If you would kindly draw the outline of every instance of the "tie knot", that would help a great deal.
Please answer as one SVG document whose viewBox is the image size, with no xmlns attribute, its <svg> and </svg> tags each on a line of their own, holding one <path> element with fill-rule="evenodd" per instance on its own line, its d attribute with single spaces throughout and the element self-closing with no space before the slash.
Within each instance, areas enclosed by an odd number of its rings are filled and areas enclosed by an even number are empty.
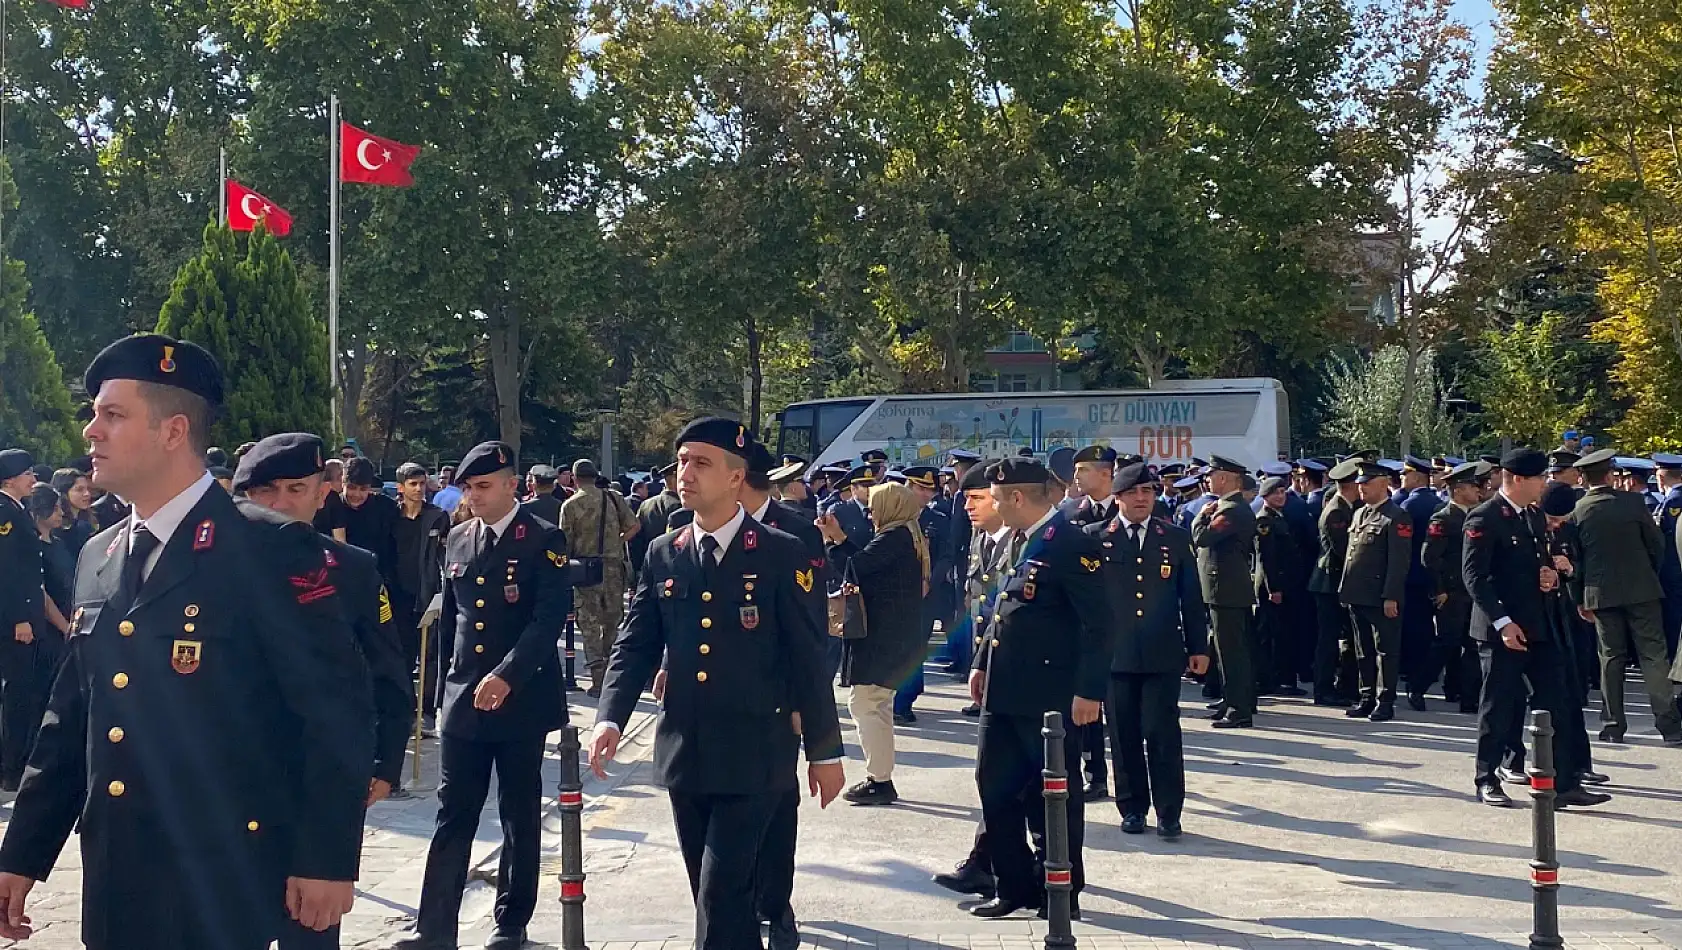
<svg viewBox="0 0 1682 950">
<path fill-rule="evenodd" d="M 703 552 L 709 555 L 715 554 L 719 547 L 719 540 L 714 536 L 709 534 L 702 537 L 701 544 Z"/>
<path fill-rule="evenodd" d="M 148 529 L 144 523 L 139 523 L 133 530 L 130 551 L 132 557 L 143 560 L 159 547 L 159 539 Z"/>
</svg>

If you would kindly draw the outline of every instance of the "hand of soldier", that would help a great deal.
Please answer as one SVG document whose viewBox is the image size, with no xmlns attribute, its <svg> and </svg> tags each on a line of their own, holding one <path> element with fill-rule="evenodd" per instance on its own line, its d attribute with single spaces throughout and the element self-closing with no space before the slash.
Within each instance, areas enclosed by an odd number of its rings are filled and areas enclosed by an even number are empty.
<svg viewBox="0 0 1682 950">
<path fill-rule="evenodd" d="M 1585 621 L 1592 624 L 1596 622 L 1595 612 L 1579 606 L 1578 611 L 1579 616 Z"/>
<path fill-rule="evenodd" d="M 14 638 L 18 643 L 28 644 L 33 642 L 34 637 L 32 627 L 30 623 L 26 621 L 17 623 L 14 627 Z"/>
<path fill-rule="evenodd" d="M 1209 659 L 1207 655 L 1199 654 L 1190 656 L 1188 660 L 1188 671 L 1195 675 L 1203 675 L 1207 673 L 1209 668 Z"/>
<path fill-rule="evenodd" d="M 1569 558 L 1564 555 L 1557 554 L 1553 556 L 1553 561 L 1555 569 L 1561 573 L 1569 576 L 1574 570 L 1572 563 Z"/>
<path fill-rule="evenodd" d="M 1550 592 L 1558 587 L 1558 574 L 1552 567 L 1542 566 L 1539 571 L 1539 585 L 1542 592 Z"/>
<path fill-rule="evenodd" d="M 1071 713 L 1071 720 L 1075 726 L 1085 726 L 1097 721 L 1100 715 L 1101 709 L 1100 702 L 1078 696 L 1074 698 Z"/>
<path fill-rule="evenodd" d="M 981 705 L 983 698 L 983 694 L 985 686 L 986 672 L 981 670 L 971 670 L 968 682 L 970 698 L 974 704 Z"/>
<path fill-rule="evenodd" d="M 1520 652 L 1527 652 L 1527 641 L 1525 633 L 1516 622 L 1510 622 L 1500 631 L 1503 644 L 1509 649 Z"/>
<path fill-rule="evenodd" d="M 498 709 L 510 692 L 510 688 L 507 682 L 494 674 L 488 674 L 479 683 L 474 694 L 474 708 L 484 711 L 492 711 Z"/>
<path fill-rule="evenodd" d="M 287 879 L 286 906 L 292 918 L 306 928 L 320 932 L 338 924 L 351 907 L 354 900 L 354 883 L 350 881 L 330 881 L 293 877 Z"/>
<path fill-rule="evenodd" d="M 371 780 L 367 799 L 364 807 L 370 807 L 374 804 L 389 797 L 392 790 L 392 783 L 376 778 Z"/>
<path fill-rule="evenodd" d="M 651 687 L 651 692 L 657 703 L 662 702 L 665 693 L 667 682 L 667 669 L 661 669 L 656 674 Z"/>
<path fill-rule="evenodd" d="M 24 940 L 32 934 L 31 920 L 24 912 L 27 895 L 35 883 L 34 879 L 11 873 L 0 873 L 0 938 L 11 940 Z"/>
<path fill-rule="evenodd" d="M 1274 592 L 1269 595 L 1269 601 L 1273 604 L 1280 604 L 1283 600 L 1283 596 L 1282 592 Z"/>
<path fill-rule="evenodd" d="M 845 782 L 844 767 L 839 761 L 825 764 L 811 763 L 808 768 L 809 790 L 812 796 L 818 798 L 821 808 L 826 808 L 840 793 Z"/>
<path fill-rule="evenodd" d="M 1433 596 L 1433 604 L 1435 607 L 1440 609 L 1446 602 L 1448 598 L 1448 594 L 1444 593 Z"/>
<path fill-rule="evenodd" d="M 1391 619 L 1396 619 L 1399 615 L 1399 603 L 1394 600 L 1385 600 L 1383 603 L 1383 611 L 1386 618 Z"/>
<path fill-rule="evenodd" d="M 620 730 L 610 723 L 597 723 L 590 745 L 588 765 L 598 778 L 606 778 L 605 763 L 616 756 L 621 736 Z"/>
</svg>

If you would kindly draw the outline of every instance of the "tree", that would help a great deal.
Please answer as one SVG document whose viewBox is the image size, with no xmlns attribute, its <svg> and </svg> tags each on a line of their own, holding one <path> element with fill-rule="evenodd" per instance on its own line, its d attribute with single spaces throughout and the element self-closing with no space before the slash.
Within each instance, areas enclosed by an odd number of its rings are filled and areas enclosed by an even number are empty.
<svg viewBox="0 0 1682 950">
<path fill-rule="evenodd" d="M 26 448 L 46 462 L 67 460 L 78 451 L 79 437 L 69 394 L 56 359 L 34 315 L 25 308 L 29 287 L 24 265 L 8 256 L 9 231 L 0 243 L 0 446 Z M 8 163 L 0 156 L 0 212 L 10 212 L 17 204 Z"/>
<path fill-rule="evenodd" d="M 1329 394 L 1323 435 L 1344 445 L 1376 448 L 1386 452 L 1402 447 L 1402 416 L 1396 408 L 1405 404 L 1413 427 L 1412 454 L 1450 453 L 1458 449 L 1462 442 L 1458 424 L 1449 416 L 1445 402 L 1447 388 L 1435 368 L 1435 351 L 1429 348 L 1411 356 L 1403 346 L 1386 345 L 1369 359 L 1335 358 L 1327 372 Z M 1408 366 L 1414 364 L 1414 374 L 1410 385 Z"/>
<path fill-rule="evenodd" d="M 1484 331 L 1475 359 L 1477 371 L 1468 382 L 1469 391 L 1482 405 L 1484 422 L 1495 435 L 1510 438 L 1516 443 L 1545 447 L 1559 432 L 1580 426 L 1594 400 L 1594 386 L 1573 401 L 1567 394 L 1575 393 L 1581 374 L 1577 353 L 1561 341 L 1562 315 L 1551 311 L 1534 320 L 1517 322 L 1507 329 L 1496 328 Z"/>
<path fill-rule="evenodd" d="M 205 229 L 201 253 L 181 268 L 159 317 L 157 332 L 198 343 L 215 355 L 225 375 L 225 406 L 212 434 L 219 443 L 233 445 L 285 431 L 325 432 L 330 411 L 325 328 L 315 316 L 289 256 L 278 240 L 260 228 L 250 235 L 243 260 L 238 258 L 238 238 L 226 228 L 212 222 Z"/>
</svg>

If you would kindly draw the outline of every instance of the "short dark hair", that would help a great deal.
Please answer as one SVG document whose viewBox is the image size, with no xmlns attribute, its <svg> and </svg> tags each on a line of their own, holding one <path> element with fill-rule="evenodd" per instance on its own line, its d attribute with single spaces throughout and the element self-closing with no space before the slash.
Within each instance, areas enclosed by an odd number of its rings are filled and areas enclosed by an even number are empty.
<svg viewBox="0 0 1682 950">
<path fill-rule="evenodd" d="M 751 489 L 758 492 L 768 492 L 772 486 L 768 473 L 754 471 L 751 465 L 744 479 L 746 485 Z"/>
<path fill-rule="evenodd" d="M 426 468 L 417 462 L 409 461 L 399 466 L 396 471 L 396 480 L 400 483 L 418 478 L 425 479 L 428 475 Z"/>
<path fill-rule="evenodd" d="M 374 463 L 365 457 L 359 456 L 347 461 L 345 468 L 345 479 L 348 484 L 363 487 L 373 487 L 379 479 Z"/>
<path fill-rule="evenodd" d="M 176 415 L 184 416 L 188 420 L 190 446 L 201 458 L 210 447 L 210 429 L 216 418 L 216 410 L 209 401 L 183 388 L 142 381 L 136 381 L 143 400 L 147 405 L 154 426 Z"/>
<path fill-rule="evenodd" d="M 24 500 L 24 506 L 33 519 L 40 520 L 49 518 L 60 505 L 61 498 L 60 493 L 49 484 L 39 482 L 32 486 L 30 493 Z"/>
</svg>

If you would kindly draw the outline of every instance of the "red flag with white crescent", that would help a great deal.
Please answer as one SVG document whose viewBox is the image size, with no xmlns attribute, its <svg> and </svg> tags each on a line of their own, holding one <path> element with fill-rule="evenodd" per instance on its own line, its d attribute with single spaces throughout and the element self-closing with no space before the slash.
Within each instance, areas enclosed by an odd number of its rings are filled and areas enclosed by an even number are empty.
<svg viewBox="0 0 1682 950">
<path fill-rule="evenodd" d="M 288 235 L 292 225 L 292 216 L 257 192 L 230 179 L 226 181 L 227 192 L 228 224 L 231 230 L 242 232 L 253 231 L 260 220 L 270 233 L 280 237 Z"/>
<path fill-rule="evenodd" d="M 88 5 L 88 0 L 46 0 L 50 3 L 61 8 L 74 9 L 85 9 Z"/>
<path fill-rule="evenodd" d="M 405 187 L 415 183 L 409 168 L 420 152 L 420 147 L 405 144 L 369 133 L 346 122 L 341 122 L 340 176 L 342 181 L 394 187 Z"/>
</svg>

